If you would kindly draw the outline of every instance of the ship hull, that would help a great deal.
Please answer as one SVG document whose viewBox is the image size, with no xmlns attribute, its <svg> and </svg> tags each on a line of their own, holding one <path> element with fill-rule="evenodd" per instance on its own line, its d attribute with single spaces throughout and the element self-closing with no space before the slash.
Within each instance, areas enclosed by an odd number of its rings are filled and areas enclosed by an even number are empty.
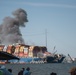
<svg viewBox="0 0 76 75">
<path fill-rule="evenodd" d="M 46 62 L 49 63 L 62 63 L 65 57 L 64 56 L 60 58 L 56 58 L 51 56 L 47 56 L 49 57 L 46 57 Z"/>
</svg>

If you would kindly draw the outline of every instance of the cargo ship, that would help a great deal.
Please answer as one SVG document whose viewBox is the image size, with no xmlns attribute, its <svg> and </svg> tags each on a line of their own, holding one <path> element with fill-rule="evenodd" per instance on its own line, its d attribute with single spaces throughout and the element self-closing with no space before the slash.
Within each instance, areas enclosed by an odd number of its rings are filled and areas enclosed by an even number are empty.
<svg viewBox="0 0 76 75">
<path fill-rule="evenodd" d="M 63 55 L 59 54 L 53 54 L 47 51 L 47 48 L 44 46 L 34 46 L 22 44 L 14 44 L 16 45 L 12 44 L 14 45 L 7 45 L 9 46 L 1 45 L 0 46 L 0 51 L 4 51 L 13 55 L 21 59 L 17 62 L 16 60 L 17 64 L 18 62 L 22 63 L 20 62 L 25 63 L 30 62 L 28 63 L 36 62 L 36 63 L 40 61 L 40 62 L 49 63 L 62 63 L 62 61 L 63 61 L 65 57 Z M 12 62 L 12 61 L 11 60 L 11 62 Z"/>
</svg>

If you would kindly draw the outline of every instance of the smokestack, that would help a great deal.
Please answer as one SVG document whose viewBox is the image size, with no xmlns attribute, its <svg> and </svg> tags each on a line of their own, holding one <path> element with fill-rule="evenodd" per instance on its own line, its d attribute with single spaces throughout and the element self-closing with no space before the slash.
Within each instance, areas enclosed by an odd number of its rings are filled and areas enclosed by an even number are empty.
<svg viewBox="0 0 76 75">
<path fill-rule="evenodd" d="M 29 21 L 27 19 L 27 15 L 26 11 L 20 8 L 21 9 L 17 9 L 17 10 L 13 12 L 14 18 L 10 17 L 8 17 L 4 18 L 3 22 L 0 26 L 0 44 L 5 44 L 5 45 L 18 43 L 19 42 L 21 44 L 25 44 L 24 39 L 23 40 L 22 35 L 20 31 L 19 27 L 25 27 L 25 23 Z"/>
</svg>

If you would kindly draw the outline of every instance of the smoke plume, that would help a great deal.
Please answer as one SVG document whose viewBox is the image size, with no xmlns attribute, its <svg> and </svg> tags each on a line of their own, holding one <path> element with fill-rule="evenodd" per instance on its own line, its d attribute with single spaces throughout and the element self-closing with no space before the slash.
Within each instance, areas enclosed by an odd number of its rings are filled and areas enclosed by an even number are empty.
<svg viewBox="0 0 76 75">
<path fill-rule="evenodd" d="M 29 21 L 27 19 L 27 15 L 26 11 L 20 8 L 21 9 L 18 9 L 12 13 L 14 16 L 14 18 L 10 17 L 5 17 L 2 24 L 0 26 L 0 44 L 5 44 L 5 45 L 17 43 L 25 44 L 24 39 L 23 40 L 22 35 L 19 28 L 21 27 L 25 27 L 25 23 Z"/>
</svg>

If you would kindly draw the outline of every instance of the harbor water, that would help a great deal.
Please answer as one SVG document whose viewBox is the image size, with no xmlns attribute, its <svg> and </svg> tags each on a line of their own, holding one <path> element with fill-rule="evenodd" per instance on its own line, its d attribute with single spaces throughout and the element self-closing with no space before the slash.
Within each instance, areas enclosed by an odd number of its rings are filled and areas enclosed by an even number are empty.
<svg viewBox="0 0 76 75">
<path fill-rule="evenodd" d="M 18 75 L 18 73 L 21 69 L 21 68 L 25 67 L 23 68 L 30 67 L 31 70 L 29 70 L 33 73 L 30 75 L 50 75 L 51 72 L 56 72 L 57 74 L 58 75 L 70 75 L 69 71 L 71 67 L 75 67 L 76 65 L 76 63 L 46 63 L 42 64 L 5 64 L 6 69 L 10 68 L 14 71 L 13 72 L 12 71 L 13 75 Z"/>
</svg>

